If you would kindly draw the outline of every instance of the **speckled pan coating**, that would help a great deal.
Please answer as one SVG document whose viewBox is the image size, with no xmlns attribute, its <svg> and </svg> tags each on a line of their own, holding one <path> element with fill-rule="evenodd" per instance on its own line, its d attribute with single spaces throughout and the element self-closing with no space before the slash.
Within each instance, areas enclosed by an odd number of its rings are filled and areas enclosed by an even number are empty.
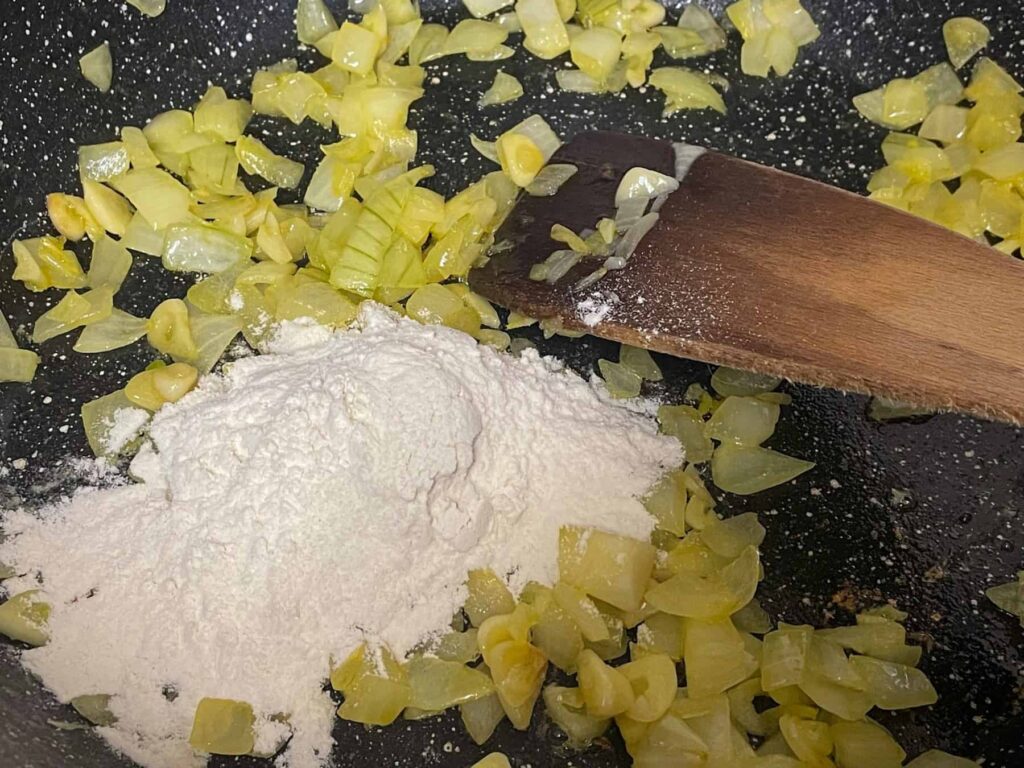
<svg viewBox="0 0 1024 768">
<path fill-rule="evenodd" d="M 954 416 L 939 416 L 922 423 L 879 426 L 865 419 L 863 399 L 793 387 L 794 400 L 772 445 L 818 462 L 817 468 L 790 485 L 750 499 L 724 498 L 724 510 L 759 510 L 768 529 L 763 600 L 773 614 L 790 622 L 849 622 L 851 614 L 833 603 L 833 595 L 893 599 L 912 614 L 908 625 L 934 644 L 923 665 L 943 697 L 932 709 L 884 718 L 913 755 L 932 745 L 986 759 L 988 767 L 1024 766 L 1024 724 L 1019 693 L 1024 671 L 1024 634 L 1014 621 L 989 605 L 981 592 L 1024 566 L 1024 432 Z M 737 74 L 738 45 L 701 62 L 732 79 L 726 118 L 707 112 L 660 117 L 661 95 L 648 91 L 613 98 L 556 94 L 552 72 L 561 62 L 543 63 L 520 51 L 505 63 L 469 64 L 460 57 L 431 63 L 428 95 L 413 109 L 413 124 L 421 127 L 421 159 L 439 167 L 435 187 L 449 193 L 490 168 L 468 145 L 470 130 L 488 139 L 534 110 L 546 116 L 563 136 L 593 128 L 633 131 L 712 147 L 862 192 L 868 171 L 879 165 L 882 130 L 865 124 L 849 106 L 851 95 L 943 60 L 940 23 L 951 15 L 973 15 L 986 21 L 995 35 L 990 52 L 1024 77 L 1024 16 L 1011 0 L 807 0 L 824 33 L 785 81 L 747 79 Z M 0 304 L 16 328 L 29 322 L 57 299 L 55 292 L 33 296 L 10 284 L 9 240 L 44 233 L 43 194 L 75 186 L 75 145 L 111 139 L 117 125 L 140 125 L 157 110 L 192 106 L 210 81 L 244 94 L 252 68 L 296 54 L 289 0 L 264 3 L 217 0 L 169 0 L 167 13 L 153 21 L 115 0 L 6 0 L 0 11 Z M 77 474 L 67 458 L 88 455 L 77 414 L 81 403 L 113 389 L 151 358 L 144 344 L 89 359 L 71 354 L 74 334 L 44 344 L 41 372 L 31 387 L 0 385 L 0 504 L 38 503 L 72 487 Z M 20 768 L 104 768 L 124 765 L 92 733 L 55 731 L 46 719 L 75 719 L 18 666 L 14 647 L 0 644 L 0 764 Z M 338 721 L 337 766 L 468 766 L 485 754 L 464 735 L 456 715 L 374 731 Z M 530 733 L 518 735 L 505 723 L 488 749 L 505 750 L 517 766 L 628 766 L 621 748 L 613 743 L 576 756 L 558 749 L 558 736 L 539 714 Z M 183 293 L 186 282 L 162 273 L 155 261 L 140 257 L 119 298 L 125 309 L 144 315 L 166 295 Z M 275 150 L 310 164 L 325 133 L 260 119 L 254 126 Z M 101 96 L 78 73 L 77 57 L 108 39 L 116 66 L 113 91 Z M 555 340 L 541 346 L 585 373 L 615 350 L 601 342 Z M 527 97 L 483 112 L 475 104 L 500 67 L 522 79 Z M 707 379 L 707 366 L 663 360 L 670 383 L 653 392 L 678 396 L 689 381 Z M 451 24 L 465 13 L 455 4 L 424 0 L 425 16 Z M 267 765 L 256 761 L 214 763 L 228 765 Z M 716 0 L 708 5 L 719 15 L 725 2 Z"/>
</svg>

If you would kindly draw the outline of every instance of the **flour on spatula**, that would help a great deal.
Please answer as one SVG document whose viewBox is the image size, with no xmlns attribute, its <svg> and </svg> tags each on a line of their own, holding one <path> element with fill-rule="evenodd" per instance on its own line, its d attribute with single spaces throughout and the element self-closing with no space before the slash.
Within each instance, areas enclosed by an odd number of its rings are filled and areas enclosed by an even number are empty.
<svg viewBox="0 0 1024 768">
<path fill-rule="evenodd" d="M 40 587 L 53 606 L 49 645 L 25 652 L 24 661 L 62 701 L 81 694 L 108 693 L 118 726 L 99 730 L 113 746 L 149 768 L 179 768 L 204 762 L 186 743 L 196 704 L 204 695 L 248 701 L 262 717 L 287 712 L 294 735 L 281 762 L 296 768 L 321 765 L 330 753 L 334 706 L 322 689 L 332 659 L 342 659 L 362 640 L 388 644 L 399 656 L 445 628 L 464 600 L 466 570 L 488 565 L 518 588 L 529 580 L 555 580 L 558 528 L 571 522 L 644 538 L 653 523 L 638 499 L 666 469 L 681 462 L 679 443 L 658 435 L 653 421 L 603 401 L 587 382 L 527 350 L 521 358 L 496 353 L 458 332 L 404 320 L 382 307 L 365 304 L 355 329 L 334 333 L 302 322 L 283 326 L 266 354 L 236 361 L 224 375 L 204 378 L 196 391 L 158 413 L 150 429 L 152 443 L 132 462 L 139 484 L 104 490 L 83 490 L 66 502 L 39 512 L 7 512 L 0 559 L 24 575 L 5 584 L 13 592 Z"/>
</svg>

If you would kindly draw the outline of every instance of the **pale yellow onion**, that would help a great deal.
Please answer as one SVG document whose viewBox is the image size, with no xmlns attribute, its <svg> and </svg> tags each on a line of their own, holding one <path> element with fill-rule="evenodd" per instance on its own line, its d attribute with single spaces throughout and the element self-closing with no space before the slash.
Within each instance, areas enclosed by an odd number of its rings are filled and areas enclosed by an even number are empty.
<svg viewBox="0 0 1024 768">
<path fill-rule="evenodd" d="M 119 241 L 123 246 L 131 250 L 157 257 L 161 256 L 163 250 L 165 231 L 152 226 L 140 213 L 136 212 L 129 223 L 124 235 Z"/>
<path fill-rule="evenodd" d="M 125 396 L 124 390 L 119 390 L 86 403 L 80 409 L 84 431 L 91 450 L 98 457 L 112 457 L 131 447 L 133 442 L 145 425 L 149 418 L 148 413 L 137 406 Z M 133 428 L 126 431 L 122 427 L 130 423 Z M 129 414 L 131 418 L 126 418 L 123 412 Z"/>
<path fill-rule="evenodd" d="M 951 755 L 943 751 L 933 749 L 926 752 L 906 764 L 906 768 L 980 768 L 980 764 L 974 761 Z"/>
<path fill-rule="evenodd" d="M 1024 571 L 1019 571 L 1017 575 L 1017 580 L 989 588 L 985 592 L 987 598 L 1001 609 L 1017 617 L 1024 627 Z"/>
<path fill-rule="evenodd" d="M 122 195 L 105 185 L 83 177 L 81 181 L 83 189 L 83 198 L 86 208 L 97 226 L 109 233 L 120 237 L 124 236 L 131 221 L 133 214 L 130 204 Z M 89 234 L 94 241 L 102 236 L 101 232 Z"/>
<path fill-rule="evenodd" d="M 464 19 L 457 24 L 446 37 L 438 53 L 441 56 L 460 54 L 471 52 L 482 52 L 489 51 L 498 47 L 507 39 L 508 33 L 505 29 L 494 23 L 478 19 Z"/>
<path fill-rule="evenodd" d="M 276 186 L 287 189 L 297 188 L 304 172 L 304 165 L 275 154 L 259 140 L 245 135 L 239 139 L 235 146 L 236 154 L 240 163 L 247 173 L 260 176 Z"/>
<path fill-rule="evenodd" d="M 723 444 L 716 450 L 711 463 L 714 482 L 721 490 L 741 495 L 749 495 L 790 481 L 814 467 L 814 463 L 795 458 L 762 447 L 741 447 Z"/>
<path fill-rule="evenodd" d="M 498 71 L 492 84 L 483 94 L 478 102 L 481 107 L 490 106 L 511 102 L 521 97 L 524 92 L 523 87 L 517 78 L 502 71 Z"/>
<path fill-rule="evenodd" d="M 556 163 L 545 165 L 532 181 L 524 189 L 530 196 L 551 196 L 557 193 L 561 186 L 578 172 L 577 166 L 570 164 L 562 164 Z"/>
<path fill-rule="evenodd" d="M 108 181 L 127 172 L 130 166 L 130 160 L 127 150 L 122 142 L 116 141 L 101 144 L 80 146 L 78 150 L 78 160 L 80 173 L 86 178 L 101 182 Z"/>
<path fill-rule="evenodd" d="M 160 15 L 164 12 L 166 5 L 166 0 L 127 0 L 128 4 L 134 7 L 140 11 L 145 15 L 151 17 L 156 17 Z"/>
<path fill-rule="evenodd" d="M 188 744 L 198 751 L 209 754 L 230 755 L 244 755 L 250 753 L 255 745 L 255 716 L 252 706 L 246 702 L 206 697 L 200 700 L 197 705 Z"/>
<path fill-rule="evenodd" d="M 296 30 L 298 39 L 303 43 L 311 45 L 326 35 L 338 29 L 338 25 L 331 12 L 322 0 L 298 0 L 296 8 Z"/>
<path fill-rule="evenodd" d="M 164 267 L 169 271 L 215 273 L 223 271 L 249 258 L 254 250 L 252 240 L 203 224 L 177 224 L 167 229 L 161 256 Z"/>
<path fill-rule="evenodd" d="M 132 267 L 132 257 L 126 248 L 119 242 L 107 237 L 103 237 L 94 244 L 87 279 L 87 285 L 91 288 L 106 287 L 116 294 Z"/>
<path fill-rule="evenodd" d="M 140 215 L 155 228 L 162 229 L 172 224 L 188 219 L 191 197 L 189 190 L 182 184 L 169 174 L 159 168 L 140 168 L 131 170 L 113 180 L 113 187 L 130 201 Z"/>
<path fill-rule="evenodd" d="M 615 196 L 615 207 L 621 206 L 626 200 L 639 198 L 649 200 L 659 195 L 671 193 L 679 188 L 679 182 L 673 177 L 642 167 L 636 166 L 629 169 L 622 178 L 617 188 Z"/>
<path fill-rule="evenodd" d="M 552 59 L 568 51 L 570 44 L 568 33 L 555 0 L 517 0 L 515 10 L 525 36 L 523 45 L 530 52 L 542 59 Z"/>
<path fill-rule="evenodd" d="M 467 10 L 476 18 L 484 18 L 501 9 L 513 4 L 514 0 L 463 0 L 463 3 Z"/>
<path fill-rule="evenodd" d="M 132 315 L 115 307 L 106 319 L 86 326 L 73 347 L 74 351 L 84 354 L 99 353 L 123 347 L 136 341 L 146 334 L 146 320 Z"/>
<path fill-rule="evenodd" d="M 110 316 L 113 308 L 112 303 L 113 294 L 108 287 L 101 287 L 79 294 L 70 290 L 62 300 L 36 320 L 33 331 L 32 338 L 35 343 L 40 343 L 83 326 L 100 321 Z"/>
<path fill-rule="evenodd" d="M 441 51 L 449 32 L 447 28 L 440 24 L 427 23 L 422 25 L 413 39 L 409 48 L 409 64 L 417 65 L 432 60 L 441 55 Z"/>
<path fill-rule="evenodd" d="M 729 396 L 725 399 L 707 423 L 705 430 L 709 437 L 717 441 L 743 446 L 758 446 L 773 435 L 780 413 L 780 408 L 778 404 L 766 402 L 755 397 Z"/>
<path fill-rule="evenodd" d="M 988 44 L 991 35 L 988 29 L 981 21 L 968 17 L 955 17 L 946 21 L 942 28 L 943 36 L 949 58 L 955 68 L 959 69 Z"/>
<path fill-rule="evenodd" d="M 113 66 L 109 43 L 105 42 L 80 57 L 79 64 L 83 76 L 100 91 L 105 94 L 111 88 L 113 73 Z"/>
<path fill-rule="evenodd" d="M 209 314 L 189 309 L 189 323 L 196 349 L 195 354 L 187 361 L 201 374 L 208 373 L 217 363 L 242 329 L 243 321 L 240 317 L 233 315 Z"/>
<path fill-rule="evenodd" d="M 745 371 L 724 366 L 720 366 L 713 374 L 711 380 L 711 385 L 717 394 L 723 397 L 732 396 L 751 396 L 774 390 L 781 384 L 782 378 L 774 376 Z"/>
<path fill-rule="evenodd" d="M 723 114 L 727 111 L 722 97 L 711 85 L 707 76 L 700 72 L 677 67 L 662 67 L 653 70 L 648 79 L 648 84 L 664 92 L 666 96 L 664 114 L 668 115 L 681 109 L 694 109 L 711 108 Z"/>
<path fill-rule="evenodd" d="M 33 379 L 40 359 L 36 353 L 28 350 L 8 347 L 0 347 L 0 382 L 14 382 L 27 383 Z"/>
<path fill-rule="evenodd" d="M 941 104 L 933 108 L 921 125 L 917 134 L 923 138 L 938 141 L 944 144 L 951 144 L 963 138 L 967 127 L 967 117 L 969 112 L 966 108 L 945 104 Z"/>
</svg>

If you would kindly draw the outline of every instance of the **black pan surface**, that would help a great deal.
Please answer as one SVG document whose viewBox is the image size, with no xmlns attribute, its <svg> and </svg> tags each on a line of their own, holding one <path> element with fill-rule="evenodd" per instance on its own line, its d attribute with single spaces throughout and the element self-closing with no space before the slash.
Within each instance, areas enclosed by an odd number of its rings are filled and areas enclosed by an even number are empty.
<svg viewBox="0 0 1024 768">
<path fill-rule="evenodd" d="M 907 626 L 932 648 L 922 664 L 943 697 L 930 709 L 883 717 L 912 755 L 933 746 L 984 760 L 991 768 L 1024 766 L 1024 717 L 1021 713 L 1024 631 L 984 599 L 983 588 L 1009 579 L 1024 563 L 1024 431 L 947 414 L 915 423 L 879 425 L 865 418 L 865 399 L 791 385 L 794 400 L 771 444 L 817 462 L 817 468 L 792 484 L 749 499 L 723 496 L 725 512 L 759 511 L 769 531 L 764 547 L 767 576 L 759 595 L 775 617 L 792 622 L 849 623 L 851 606 L 890 600 L 911 613 Z M 421 160 L 438 166 L 438 191 L 452 192 L 491 168 L 469 148 L 469 131 L 491 138 L 532 111 L 545 115 L 564 138 L 586 129 L 612 129 L 698 143 L 862 192 L 868 171 L 879 166 L 882 130 L 865 124 L 850 107 L 851 95 L 944 60 L 940 24 L 951 15 L 971 15 L 986 21 L 995 36 L 988 52 L 1021 78 L 1024 17 L 1013 0 L 806 0 L 823 33 L 787 79 L 766 81 L 739 75 L 737 42 L 703 63 L 731 79 L 728 117 L 706 112 L 660 117 L 661 95 L 640 91 L 621 98 L 566 95 L 553 89 L 554 66 L 520 52 L 501 64 L 470 64 L 460 57 L 431 63 L 427 97 L 415 106 L 412 121 L 420 130 Z M 312 64 L 315 54 L 298 51 L 292 29 L 292 0 L 251 3 L 223 0 L 168 0 L 168 12 L 154 21 L 110 0 L 5 0 L 0 18 L 0 304 L 14 326 L 28 324 L 55 300 L 53 293 L 32 296 L 11 282 L 10 240 L 45 233 L 44 194 L 75 187 L 76 144 L 110 140 L 119 125 L 140 125 L 161 109 L 191 107 L 211 81 L 244 95 L 252 69 L 291 55 Z M 77 417 L 81 403 L 112 390 L 151 358 L 143 343 L 91 359 L 70 353 L 74 334 L 45 343 L 41 371 L 31 386 L 0 385 L 0 507 L 42 503 L 73 487 L 80 475 L 71 459 L 90 456 Z M 515 766 L 613 766 L 630 764 L 615 740 L 578 755 L 563 750 L 557 732 L 538 714 L 525 735 L 503 724 L 485 751 L 474 746 L 453 716 L 373 730 L 337 721 L 337 766 L 467 766 L 494 748 L 509 753 Z M 17 647 L 0 644 L 0 765 L 29 768 L 127 766 L 90 731 L 57 731 L 46 721 L 77 719 L 17 665 Z M 128 311 L 145 315 L 164 297 L 183 294 L 187 284 L 140 256 L 120 297 Z M 253 126 L 275 150 L 312 164 L 325 133 L 260 119 Z M 113 92 L 101 96 L 78 75 L 77 57 L 105 39 L 111 42 L 116 71 Z M 599 340 L 541 342 L 541 347 L 585 374 L 615 349 Z M 528 96 L 512 104 L 482 113 L 474 104 L 500 66 L 523 80 Z M 662 358 L 670 382 L 652 393 L 678 397 L 689 381 L 707 381 L 708 366 Z M 425 17 L 450 24 L 466 14 L 458 3 L 424 0 Z M 707 5 L 718 15 L 726 3 L 714 0 Z"/>
</svg>

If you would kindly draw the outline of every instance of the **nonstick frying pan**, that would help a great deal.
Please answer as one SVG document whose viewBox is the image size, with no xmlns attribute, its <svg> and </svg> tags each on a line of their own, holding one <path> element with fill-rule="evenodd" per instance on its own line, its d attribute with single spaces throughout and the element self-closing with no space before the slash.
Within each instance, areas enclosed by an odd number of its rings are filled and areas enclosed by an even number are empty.
<svg viewBox="0 0 1024 768">
<path fill-rule="evenodd" d="M 794 399 L 771 445 L 818 463 L 799 481 L 747 499 L 723 495 L 721 511 L 758 511 L 769 532 L 764 547 L 767 577 L 758 594 L 776 619 L 820 625 L 852 622 L 851 609 L 890 600 L 911 614 L 907 625 L 929 649 L 922 665 L 941 693 L 940 703 L 924 710 L 880 717 L 912 755 L 933 746 L 987 761 L 985 766 L 1024 766 L 1024 716 L 1021 712 L 1024 630 L 986 601 L 982 589 L 1010 579 L 1024 563 L 1024 431 L 953 415 L 882 425 L 866 419 L 864 398 L 790 385 Z M 554 89 L 554 66 L 519 51 L 505 63 L 473 64 L 458 56 L 430 64 L 428 95 L 413 108 L 412 125 L 420 128 L 420 159 L 440 169 L 434 187 L 448 194 L 492 168 L 469 148 L 470 131 L 489 138 L 533 111 L 545 115 L 564 138 L 588 128 L 629 131 L 708 146 L 862 192 L 868 171 L 882 164 L 878 147 L 884 132 L 860 119 L 850 106 L 850 96 L 944 59 L 940 24 L 954 14 L 984 19 L 994 33 L 988 52 L 1020 78 L 1024 17 L 1011 0 L 805 0 L 824 33 L 785 80 L 760 80 L 738 74 L 738 42 L 702 63 L 730 77 L 727 117 L 703 111 L 661 118 L 661 96 L 648 89 L 619 98 L 563 94 Z M 15 326 L 29 323 L 56 299 L 52 294 L 30 295 L 11 281 L 10 240 L 45 233 L 44 194 L 75 189 L 76 144 L 110 140 L 120 125 L 140 125 L 159 110 L 191 107 L 211 81 L 244 95 L 252 70 L 292 55 L 309 65 L 315 56 L 297 49 L 292 26 L 293 0 L 245 3 L 222 0 L 169 0 L 165 14 L 150 20 L 117 0 L 7 0 L 0 12 L 0 230 L 0 306 Z M 90 359 L 70 352 L 74 334 L 45 343 L 40 372 L 31 386 L 0 384 L 0 507 L 41 503 L 73 488 L 82 472 L 72 459 L 90 456 L 77 414 L 81 403 L 112 390 L 152 358 L 144 343 Z M 337 766 L 468 766 L 488 751 L 503 750 L 517 766 L 626 766 L 629 759 L 614 738 L 580 755 L 563 749 L 558 733 L 538 711 L 529 732 L 517 733 L 505 722 L 485 750 L 474 746 L 454 715 L 374 730 L 336 721 Z M 16 646 L 0 644 L 0 765 L 24 768 L 128 766 L 90 730 L 59 731 L 46 721 L 77 720 L 18 665 Z M 167 295 L 182 295 L 188 283 L 141 256 L 119 297 L 127 310 L 144 316 Z M 262 119 L 253 124 L 273 149 L 312 165 L 326 134 Z M 615 347 L 594 339 L 547 341 L 527 330 L 541 346 L 587 376 Z M 77 58 L 103 40 L 111 42 L 116 80 L 111 94 L 99 95 L 78 73 Z M 527 96 L 513 104 L 481 112 L 475 102 L 500 66 L 523 80 Z M 650 393 L 679 398 L 689 381 L 707 381 L 709 366 L 661 357 L 668 383 Z M 450 25 L 466 14 L 459 3 L 423 0 L 424 17 Z M 709 8 L 719 16 L 725 0 L 711 0 Z"/>
</svg>

